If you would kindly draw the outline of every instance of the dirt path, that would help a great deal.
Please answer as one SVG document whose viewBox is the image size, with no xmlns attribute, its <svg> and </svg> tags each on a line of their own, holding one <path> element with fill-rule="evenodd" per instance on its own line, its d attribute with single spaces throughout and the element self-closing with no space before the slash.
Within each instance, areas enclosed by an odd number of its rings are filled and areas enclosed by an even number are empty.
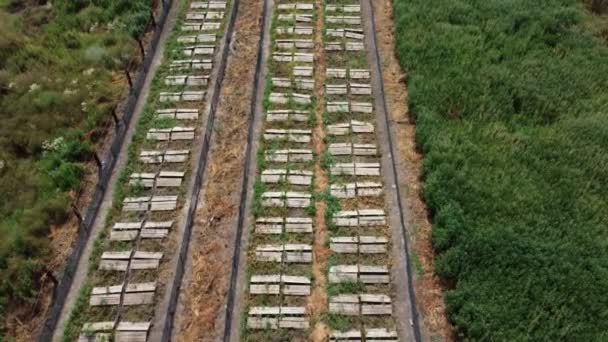
<svg viewBox="0 0 608 342">
<path fill-rule="evenodd" d="M 311 294 L 308 300 L 308 308 L 311 322 L 315 322 L 311 336 L 311 341 L 320 342 L 327 340 L 329 329 L 325 323 L 321 321 L 322 315 L 327 312 L 328 302 L 326 288 L 326 275 L 327 261 L 331 253 L 326 245 L 328 232 L 325 219 L 327 203 L 319 200 L 316 204 L 316 211 L 314 222 L 313 262 L 312 271 L 314 282 Z M 327 150 L 324 142 L 325 136 L 323 117 L 325 109 L 325 98 L 324 94 L 326 66 L 325 53 L 323 38 L 324 18 L 324 0 L 315 0 L 317 19 L 315 25 L 315 95 L 317 99 L 315 110 L 317 125 L 314 129 L 312 139 L 314 151 L 319 157 Z M 320 158 L 318 158 L 314 166 L 315 182 L 315 193 L 321 193 L 327 189 L 329 184 L 327 174 L 321 166 Z"/>
<path fill-rule="evenodd" d="M 407 208 L 407 220 L 410 231 L 411 246 L 421 265 L 416 269 L 417 277 L 415 283 L 418 307 L 421 312 L 425 338 L 437 337 L 444 341 L 450 341 L 454 339 L 453 330 L 447 319 L 442 286 L 439 279 L 433 272 L 433 266 L 434 256 L 431 243 L 431 226 L 426 206 L 423 200 L 423 185 L 421 180 L 422 156 L 417 150 L 415 144 L 415 123 L 408 110 L 408 94 L 406 84 L 406 74 L 401 68 L 395 54 L 394 25 L 393 19 L 392 0 L 375 0 L 373 3 L 376 22 L 376 37 L 381 59 L 382 73 L 385 85 L 385 96 L 388 103 L 391 125 L 395 138 L 394 142 L 399 156 L 395 159 L 399 173 L 400 186 Z"/>
<path fill-rule="evenodd" d="M 126 164 L 128 147 L 133 138 L 136 127 L 135 123 L 139 121 L 143 109 L 146 103 L 151 84 L 157 69 L 161 65 L 165 49 L 165 44 L 169 37 L 175 23 L 179 1 L 174 1 L 169 13 L 150 67 L 136 105 L 135 110 L 128 129 L 125 135 L 125 139 L 111 177 L 109 183 L 109 185 L 99 210 L 99 213 L 92 228 L 89 239 L 86 245 L 77 267 L 74 279 L 62 310 L 61 315 L 53 336 L 53 341 L 60 341 L 69 316 L 86 278 L 89 267 L 89 258 L 93 249 L 93 245 L 95 240 L 104 227 L 107 215 L 112 205 L 112 200 L 115 188 L 120 172 Z"/>
<path fill-rule="evenodd" d="M 186 276 L 179 299 L 178 312 L 175 324 L 174 339 L 178 341 L 211 341 L 220 340 L 224 329 L 225 310 L 230 278 L 230 268 L 234 250 L 234 245 L 243 174 L 243 168 L 249 123 L 253 80 L 255 69 L 250 66 L 255 64 L 260 31 L 261 0 L 240 0 L 234 38 L 222 87 L 213 136 L 213 145 L 209 155 L 207 175 L 200 194 L 200 204 L 196 213 L 186 270 Z"/>
</svg>

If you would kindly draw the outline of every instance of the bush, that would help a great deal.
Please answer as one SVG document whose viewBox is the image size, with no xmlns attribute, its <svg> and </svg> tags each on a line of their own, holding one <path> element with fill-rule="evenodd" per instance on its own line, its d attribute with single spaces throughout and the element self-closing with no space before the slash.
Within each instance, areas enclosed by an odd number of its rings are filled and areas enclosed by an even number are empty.
<svg viewBox="0 0 608 342">
<path fill-rule="evenodd" d="M 92 157 L 92 145 L 88 140 L 93 129 L 98 140 L 108 125 L 95 125 L 101 121 L 100 116 L 115 105 L 126 84 L 116 81 L 114 73 L 119 58 L 126 59 L 138 52 L 126 28 L 126 23 L 148 15 L 151 3 L 147 0 L 58 0 L 52 2 L 52 7 L 41 6 L 45 1 L 0 1 L 0 129 L 0 159 L 5 165 L 0 172 L 0 193 L 5 201 L 0 201 L 0 306 L 0 342 L 5 337 L 4 312 L 34 299 L 39 286 L 38 281 L 42 268 L 51 256 L 48 237 L 50 226 L 63 224 L 68 216 L 70 201 L 69 192 L 79 187 L 84 173 L 83 163 Z M 94 76 L 82 72 L 94 68 Z"/>
<path fill-rule="evenodd" d="M 608 181 L 608 96 L 604 88 L 608 81 L 608 48 L 586 28 L 593 20 L 583 7 L 570 0 L 512 1 L 490 0 L 396 0 L 395 7 L 397 52 L 401 63 L 408 72 L 411 110 L 417 120 L 416 141 L 424 153 L 425 198 L 434 218 L 432 240 L 437 253 L 436 272 L 456 286 L 445 294 L 449 315 L 463 341 L 602 341 L 608 339 L 608 301 L 604 292 L 608 285 L 608 242 L 606 230 Z"/>
</svg>

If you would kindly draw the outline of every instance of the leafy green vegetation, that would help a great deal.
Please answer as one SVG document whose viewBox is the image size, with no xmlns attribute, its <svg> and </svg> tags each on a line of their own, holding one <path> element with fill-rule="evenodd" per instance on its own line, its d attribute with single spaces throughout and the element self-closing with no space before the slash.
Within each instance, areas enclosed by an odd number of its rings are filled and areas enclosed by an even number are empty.
<svg viewBox="0 0 608 342">
<path fill-rule="evenodd" d="M 574 0 L 505 1 L 501 0 L 395 0 L 397 50 L 401 63 L 408 72 L 411 110 L 417 121 L 417 143 L 425 154 L 424 171 L 426 200 L 434 218 L 433 240 L 438 256 L 435 271 L 455 285 L 446 294 L 449 315 L 464 340 L 521 341 L 608 341 L 608 299 L 605 294 L 608 283 L 608 108 L 608 53 L 606 28 L 595 25 L 605 21 Z M 588 1 L 587 5 L 597 14 L 605 9 L 606 1 Z"/>
<path fill-rule="evenodd" d="M 92 159 L 94 146 L 101 142 L 112 121 L 111 110 L 117 103 L 126 86 L 122 70 L 138 55 L 138 47 L 134 39 L 143 33 L 150 15 L 150 0 L 62 0 L 56 1 L 2 0 L 0 6 L 0 190 L 2 196 L 0 203 L 0 323 L 0 337 L 7 333 L 4 321 L 7 307 L 15 307 L 34 301 L 45 264 L 51 256 L 48 236 L 51 225 L 60 225 L 67 219 L 70 205 L 76 198 L 85 170 L 84 163 Z"/>
</svg>

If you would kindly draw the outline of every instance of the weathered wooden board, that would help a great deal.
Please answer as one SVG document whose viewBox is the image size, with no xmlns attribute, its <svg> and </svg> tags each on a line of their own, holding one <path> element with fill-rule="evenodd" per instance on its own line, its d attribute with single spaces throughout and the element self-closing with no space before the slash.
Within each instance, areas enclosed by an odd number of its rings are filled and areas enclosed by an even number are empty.
<svg viewBox="0 0 608 342">
<path fill-rule="evenodd" d="M 345 5 L 327 4 L 326 7 L 326 11 L 329 12 L 336 12 L 353 13 L 357 13 L 361 12 L 360 5 Z"/>
<path fill-rule="evenodd" d="M 159 109 L 155 112 L 158 118 L 168 119 L 187 120 L 194 120 L 198 119 L 199 113 L 199 109 L 175 108 L 171 108 L 169 109 Z"/>
<path fill-rule="evenodd" d="M 309 143 L 311 139 L 312 131 L 309 129 L 265 129 L 263 136 L 265 140 L 273 141 L 274 140 L 284 140 L 292 142 L 303 143 Z"/>
<path fill-rule="evenodd" d="M 366 176 L 380 176 L 380 163 L 337 163 L 329 169 L 332 175 L 343 175 Z"/>
<path fill-rule="evenodd" d="M 271 110 L 266 113 L 266 122 L 283 122 L 287 121 L 302 122 L 308 122 L 309 113 L 305 111 L 285 110 Z"/>
<path fill-rule="evenodd" d="M 192 1 L 190 5 L 191 10 L 192 9 L 225 9 L 226 7 L 226 2 L 224 1 Z"/>
<path fill-rule="evenodd" d="M 209 31 L 213 31 L 218 30 L 221 26 L 221 22 L 206 22 L 202 23 L 192 22 L 185 22 L 181 27 L 182 32 L 183 31 L 194 31 L 198 32 Z"/>
<path fill-rule="evenodd" d="M 311 26 L 301 25 L 296 25 L 294 26 L 281 26 L 276 28 L 275 33 L 279 34 L 300 35 L 309 36 L 313 34 L 313 29 Z"/>
<path fill-rule="evenodd" d="M 326 16 L 325 19 L 327 23 L 338 24 L 356 25 L 360 25 L 361 23 L 361 17 L 359 16 Z"/>
<path fill-rule="evenodd" d="M 170 71 L 175 72 L 187 71 L 194 70 L 211 70 L 214 62 L 210 59 L 187 59 L 185 60 L 173 60 L 170 65 Z"/>
<path fill-rule="evenodd" d="M 307 162 L 313 160 L 313 155 L 311 150 L 307 149 L 287 149 L 285 150 L 275 150 L 266 152 L 265 160 L 271 162 L 279 162 L 283 163 L 292 162 Z"/>
</svg>

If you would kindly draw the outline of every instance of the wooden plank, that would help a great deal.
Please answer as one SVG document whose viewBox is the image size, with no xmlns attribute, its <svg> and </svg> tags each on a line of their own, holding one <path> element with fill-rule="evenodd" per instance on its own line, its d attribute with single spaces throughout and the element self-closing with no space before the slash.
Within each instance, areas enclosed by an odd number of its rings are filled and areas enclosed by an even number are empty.
<svg viewBox="0 0 608 342">
<path fill-rule="evenodd" d="M 358 280 L 358 269 L 357 265 L 336 265 L 330 267 L 329 274 L 328 278 L 330 283 L 356 283 Z"/>
<path fill-rule="evenodd" d="M 389 330 L 385 328 L 366 328 L 365 333 L 366 341 L 383 342 L 388 342 L 399 341 L 397 332 L 393 330 Z"/>
<path fill-rule="evenodd" d="M 351 69 L 349 73 L 349 77 L 352 79 L 369 79 L 370 77 L 370 71 L 367 69 Z"/>
<path fill-rule="evenodd" d="M 114 327 L 114 321 L 105 321 L 101 322 L 88 322 L 83 324 L 82 330 L 90 332 L 94 332 L 107 331 L 112 330 Z"/>
<path fill-rule="evenodd" d="M 351 330 L 343 332 L 334 330 L 335 331 L 331 331 L 329 338 L 330 341 L 336 341 L 344 342 L 342 341 L 357 342 L 361 342 L 362 340 L 362 335 L 360 331 L 358 330 Z"/>
<path fill-rule="evenodd" d="M 159 260 L 147 259 L 135 259 L 131 261 L 131 263 L 130 268 L 134 270 L 156 269 L 159 267 Z"/>
<path fill-rule="evenodd" d="M 280 285 L 278 284 L 251 284 L 249 288 L 249 292 L 254 295 L 267 294 L 277 295 L 280 294 Z"/>
<path fill-rule="evenodd" d="M 99 266 L 99 270 L 116 271 L 126 271 L 128 266 L 129 262 L 124 260 L 101 260 Z"/>
<path fill-rule="evenodd" d="M 312 233 L 312 218 L 307 218 L 287 217 L 285 224 L 285 231 L 288 233 Z"/>
<path fill-rule="evenodd" d="M 278 323 L 279 319 L 277 318 L 269 318 L 265 317 L 263 318 L 253 317 L 249 316 L 247 320 L 247 327 L 250 329 L 271 329 L 275 330 L 278 329 L 279 324 Z"/>
<path fill-rule="evenodd" d="M 138 332 L 122 331 L 118 332 L 118 330 L 115 335 L 115 342 L 146 342 L 147 338 L 147 332 Z"/>
<path fill-rule="evenodd" d="M 302 317 L 281 317 L 279 321 L 279 328 L 288 329 L 308 329 L 309 327 L 309 323 L 307 319 Z"/>
<path fill-rule="evenodd" d="M 329 308 L 329 312 L 333 314 L 339 314 L 349 316 L 359 316 L 360 311 L 360 307 L 359 303 L 351 303 L 335 302 L 330 299 Z"/>
</svg>

